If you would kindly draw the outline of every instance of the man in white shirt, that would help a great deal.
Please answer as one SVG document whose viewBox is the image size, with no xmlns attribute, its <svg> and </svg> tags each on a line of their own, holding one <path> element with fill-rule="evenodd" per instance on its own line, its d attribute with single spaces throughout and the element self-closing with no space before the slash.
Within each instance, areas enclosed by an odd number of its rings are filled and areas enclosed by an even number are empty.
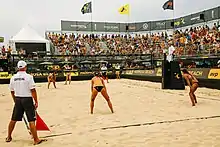
<svg viewBox="0 0 220 147">
<path fill-rule="evenodd" d="M 175 50 L 174 45 L 173 47 L 172 43 L 169 43 L 170 48 L 169 46 L 168 51 L 167 60 L 170 61 L 168 62 L 173 61 L 173 54 Z"/>
<path fill-rule="evenodd" d="M 108 81 L 106 82 L 109 83 L 107 75 L 107 68 L 105 64 L 103 64 L 101 68 L 102 76 L 103 79 Z"/>
<path fill-rule="evenodd" d="M 6 139 L 6 142 L 11 142 L 12 140 L 12 133 L 14 129 L 15 125 L 17 121 L 22 121 L 23 115 L 25 111 L 29 124 L 31 133 L 33 137 L 34 141 L 34 145 L 36 145 L 42 143 L 42 141 L 46 141 L 44 140 L 40 140 L 38 137 L 36 128 L 35 124 L 36 116 L 36 111 L 35 111 L 38 106 L 37 93 L 36 94 L 35 84 L 34 80 L 32 76 L 26 73 L 27 67 L 27 65 L 25 61 L 19 61 L 17 65 L 18 70 L 17 74 L 16 74 L 11 78 L 9 87 L 11 92 L 12 97 L 15 103 L 11 120 L 8 127 L 8 135 Z M 34 105 L 33 100 L 34 98 L 35 103 Z"/>
</svg>

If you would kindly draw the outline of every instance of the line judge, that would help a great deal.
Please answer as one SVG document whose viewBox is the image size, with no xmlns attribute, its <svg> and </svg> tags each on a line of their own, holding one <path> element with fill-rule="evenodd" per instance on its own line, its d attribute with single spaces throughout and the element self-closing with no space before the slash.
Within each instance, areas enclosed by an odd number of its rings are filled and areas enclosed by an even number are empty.
<svg viewBox="0 0 220 147">
<path fill-rule="evenodd" d="M 35 124 L 36 118 L 36 110 L 38 106 L 37 93 L 35 88 L 35 84 L 34 80 L 32 76 L 26 73 L 27 67 L 27 63 L 24 61 L 19 61 L 17 65 L 18 69 L 18 72 L 11 78 L 9 86 L 11 93 L 13 99 L 15 103 L 11 120 L 8 127 L 8 135 L 6 139 L 6 142 L 11 142 L 12 140 L 12 133 L 14 129 L 15 125 L 17 121 L 22 121 L 23 115 L 25 111 L 29 124 L 31 133 L 33 137 L 34 141 L 34 145 L 40 144 L 41 143 L 47 140 L 40 140 L 38 137 L 36 128 Z M 34 105 L 33 100 L 34 98 L 35 103 Z"/>
</svg>

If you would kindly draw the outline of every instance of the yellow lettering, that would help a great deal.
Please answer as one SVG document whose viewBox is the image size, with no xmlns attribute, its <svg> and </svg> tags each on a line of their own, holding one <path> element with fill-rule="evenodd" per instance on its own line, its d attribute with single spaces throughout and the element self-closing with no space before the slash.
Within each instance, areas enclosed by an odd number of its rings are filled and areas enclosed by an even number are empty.
<svg viewBox="0 0 220 147">
<path fill-rule="evenodd" d="M 145 73 L 148 74 L 153 74 L 155 72 L 152 70 L 146 70 Z"/>
<path fill-rule="evenodd" d="M 157 70 L 156 76 L 162 76 L 162 69 L 160 68 L 158 69 Z"/>
<path fill-rule="evenodd" d="M 199 77 L 203 76 L 203 71 L 189 71 L 190 73 L 191 74 L 195 76 Z"/>
<path fill-rule="evenodd" d="M 10 74 L 8 74 L 8 72 L 0 72 L 0 79 L 9 79 L 13 76 Z"/>
<path fill-rule="evenodd" d="M 208 76 L 208 79 L 220 79 L 220 69 L 211 69 Z"/>
</svg>

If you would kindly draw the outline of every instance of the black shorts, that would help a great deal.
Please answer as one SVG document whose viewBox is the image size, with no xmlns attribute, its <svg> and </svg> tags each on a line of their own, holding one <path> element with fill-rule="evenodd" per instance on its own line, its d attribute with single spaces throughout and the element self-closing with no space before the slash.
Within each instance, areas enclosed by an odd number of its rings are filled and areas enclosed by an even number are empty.
<svg viewBox="0 0 220 147">
<path fill-rule="evenodd" d="M 96 92 L 101 92 L 104 87 L 102 86 L 95 86 L 97 87 L 93 87 L 98 91 Z"/>
<path fill-rule="evenodd" d="M 33 98 L 31 97 L 16 97 L 15 99 L 15 103 L 12 116 L 11 120 L 16 121 L 22 121 L 22 119 L 25 111 L 28 121 L 28 122 L 32 122 L 36 120 L 36 114 L 35 107 L 33 102 Z"/>
<path fill-rule="evenodd" d="M 102 72 L 102 76 L 105 77 L 107 77 L 107 73 L 106 72 Z"/>
</svg>

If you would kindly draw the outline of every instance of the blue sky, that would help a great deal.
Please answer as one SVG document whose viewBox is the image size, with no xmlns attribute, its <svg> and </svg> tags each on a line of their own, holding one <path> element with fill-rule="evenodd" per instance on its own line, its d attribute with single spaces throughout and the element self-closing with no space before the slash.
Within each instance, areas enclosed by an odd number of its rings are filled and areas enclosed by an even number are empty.
<svg viewBox="0 0 220 147">
<path fill-rule="evenodd" d="M 90 0 L 0 0 L 1 5 L 0 14 L 0 21 L 1 19 L 0 28 L 0 36 L 5 37 L 7 41 L 11 36 L 15 35 L 22 27 L 28 24 L 32 26 L 43 37 L 45 30 L 60 30 L 60 20 L 79 20 L 90 21 L 91 15 L 82 15 L 80 11 L 81 8 L 84 3 Z M 127 16 L 118 14 L 118 8 L 123 5 L 129 3 L 131 7 L 130 21 L 143 21 L 158 20 L 163 19 L 172 18 L 174 12 L 170 11 L 163 11 L 162 6 L 167 0 L 93 0 L 93 14 L 92 16 L 94 21 L 126 22 L 127 20 Z M 220 0 L 175 0 L 175 9 L 174 13 L 176 17 L 183 16 L 192 13 L 207 9 L 218 6 L 220 6 Z"/>
</svg>

